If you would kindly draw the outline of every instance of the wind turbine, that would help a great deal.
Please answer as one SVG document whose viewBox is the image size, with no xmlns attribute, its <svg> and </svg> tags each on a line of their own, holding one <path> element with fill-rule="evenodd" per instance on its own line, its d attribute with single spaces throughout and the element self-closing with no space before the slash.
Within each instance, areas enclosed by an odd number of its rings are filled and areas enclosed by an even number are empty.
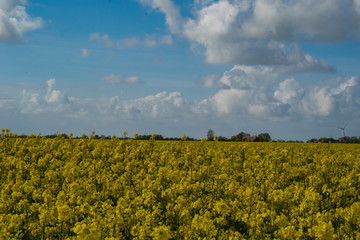
<svg viewBox="0 0 360 240">
<path fill-rule="evenodd" d="M 343 126 L 345 127 L 337 127 L 343 131 L 343 137 L 345 137 L 345 129 L 348 123 L 347 123 Z"/>
</svg>

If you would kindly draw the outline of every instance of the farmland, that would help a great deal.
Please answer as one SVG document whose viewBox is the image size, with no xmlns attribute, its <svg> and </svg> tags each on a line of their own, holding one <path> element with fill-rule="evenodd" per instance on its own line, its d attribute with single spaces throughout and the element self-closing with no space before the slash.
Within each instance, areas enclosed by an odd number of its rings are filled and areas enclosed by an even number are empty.
<svg viewBox="0 0 360 240">
<path fill-rule="evenodd" d="M 52 140 L 33 135 L 26 138 L 12 137 L 0 136 L 0 239 L 212 239 L 360 239 L 360 147 L 354 144 L 304 143 L 256 143 L 205 141 L 168 141 L 121 139 L 94 139 L 86 137 L 79 139 L 65 138 L 60 135 Z"/>
</svg>

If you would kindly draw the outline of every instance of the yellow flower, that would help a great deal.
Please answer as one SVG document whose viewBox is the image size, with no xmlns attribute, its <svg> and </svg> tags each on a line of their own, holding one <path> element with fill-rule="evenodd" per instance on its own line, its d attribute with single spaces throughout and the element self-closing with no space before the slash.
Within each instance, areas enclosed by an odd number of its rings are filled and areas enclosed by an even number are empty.
<svg viewBox="0 0 360 240">
<path fill-rule="evenodd" d="M 156 134 L 154 132 L 151 136 L 150 140 L 155 140 L 156 136 Z"/>
<path fill-rule="evenodd" d="M 186 138 L 185 133 L 181 138 L 182 141 L 186 141 L 187 140 L 187 136 Z"/>
</svg>

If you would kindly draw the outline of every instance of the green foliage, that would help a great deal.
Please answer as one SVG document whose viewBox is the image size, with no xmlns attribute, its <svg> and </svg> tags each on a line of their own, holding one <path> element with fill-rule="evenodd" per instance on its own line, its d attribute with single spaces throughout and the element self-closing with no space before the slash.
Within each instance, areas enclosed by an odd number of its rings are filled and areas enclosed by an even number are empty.
<svg viewBox="0 0 360 240">
<path fill-rule="evenodd" d="M 262 142 L 271 142 L 271 138 L 269 133 L 262 133 L 258 135 L 259 141 Z"/>
<path fill-rule="evenodd" d="M 249 133 L 241 132 L 240 133 L 236 135 L 231 137 L 231 139 L 230 137 L 231 141 L 243 141 L 243 138 L 247 136 L 251 136 L 250 135 Z"/>
</svg>

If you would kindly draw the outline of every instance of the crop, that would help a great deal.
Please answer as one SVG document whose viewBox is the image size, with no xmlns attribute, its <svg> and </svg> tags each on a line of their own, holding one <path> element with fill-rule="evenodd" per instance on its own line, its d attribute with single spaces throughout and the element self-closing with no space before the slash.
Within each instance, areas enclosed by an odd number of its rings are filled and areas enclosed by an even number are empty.
<svg viewBox="0 0 360 240">
<path fill-rule="evenodd" d="M 360 150 L 357 145 L 294 143 L 250 143 L 207 141 L 188 142 L 184 136 L 182 141 L 155 141 L 155 136 L 147 141 L 124 139 L 102 140 L 84 136 L 80 139 L 66 139 L 60 134 L 54 140 L 32 135 L 26 138 L 20 138 L 4 131 L 0 139 L 0 239 L 195 239 L 360 239 Z"/>
</svg>

